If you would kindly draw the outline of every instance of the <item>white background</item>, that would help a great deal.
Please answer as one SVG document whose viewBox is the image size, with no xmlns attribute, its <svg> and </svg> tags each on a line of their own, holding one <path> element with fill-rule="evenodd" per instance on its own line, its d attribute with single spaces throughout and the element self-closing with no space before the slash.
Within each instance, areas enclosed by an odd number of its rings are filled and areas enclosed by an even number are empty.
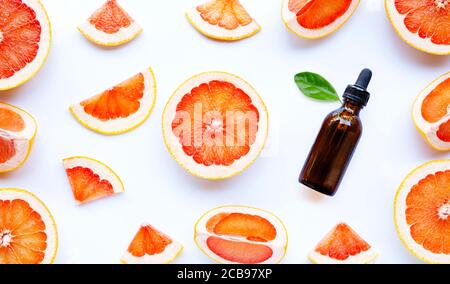
<svg viewBox="0 0 450 284">
<path fill-rule="evenodd" d="M 283 263 L 308 263 L 306 255 L 324 235 L 339 221 L 346 221 L 381 253 L 378 263 L 414 263 L 418 262 L 404 247 L 397 236 L 393 222 L 393 200 L 397 187 L 409 171 L 428 160 L 450 157 L 430 149 L 415 130 L 410 117 L 411 105 L 416 95 L 432 80 L 450 70 L 450 58 L 427 55 L 408 46 L 395 33 L 388 20 L 381 0 L 363 0 L 356 13 L 342 29 L 327 38 L 316 41 L 303 40 L 288 32 L 281 21 L 281 1 L 242 0 L 243 5 L 262 26 L 262 31 L 251 38 L 238 42 L 226 43 L 209 40 L 193 29 L 184 16 L 184 10 L 200 2 L 193 0 L 126 0 L 119 1 L 144 28 L 143 34 L 129 44 L 115 49 L 102 49 L 90 43 L 77 31 L 76 26 L 102 4 L 104 0 L 42 0 L 48 11 L 53 27 L 53 44 L 47 63 L 34 79 L 17 89 L 1 93 L 1 100 L 22 107 L 34 115 L 39 124 L 38 136 L 29 160 L 21 169 L 0 177 L 0 187 L 17 187 L 27 189 L 38 195 L 51 209 L 59 228 L 59 249 L 56 263 L 117 263 L 142 222 L 149 222 L 183 243 L 186 248 L 175 263 L 210 263 L 193 242 L 193 224 L 204 212 L 219 205 L 232 204 L 251 205 L 272 211 L 285 222 L 289 235 L 288 251 Z M 250 82 L 260 93 L 267 105 L 270 116 L 270 142 L 263 156 L 243 174 L 227 181 L 206 181 L 191 176 L 173 160 L 164 146 L 161 130 L 161 114 L 166 101 L 179 84 L 192 75 L 209 70 L 222 70 L 237 74 Z M 334 103 L 319 103 L 303 97 L 293 83 L 293 76 L 299 71 L 315 71 L 327 77 L 341 93 L 347 84 L 353 83 L 360 70 L 365 67 L 373 68 L 372 99 L 362 114 L 365 132 L 340 190 L 334 198 L 325 197 L 304 188 L 296 180 L 324 116 L 340 105 Z M 67 110 L 70 105 L 105 89 L 148 67 L 153 67 L 157 77 L 158 95 L 156 108 L 147 122 L 132 133 L 110 137 L 94 133 L 79 125 Z M 127 193 L 80 207 L 75 203 L 60 160 L 73 155 L 92 156 L 110 165 L 123 179 Z"/>
</svg>

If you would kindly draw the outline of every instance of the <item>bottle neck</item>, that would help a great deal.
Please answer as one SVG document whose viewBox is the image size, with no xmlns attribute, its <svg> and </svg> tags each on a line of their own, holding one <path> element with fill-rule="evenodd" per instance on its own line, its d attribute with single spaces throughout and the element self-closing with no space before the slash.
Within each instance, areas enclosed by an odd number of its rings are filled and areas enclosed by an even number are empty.
<svg viewBox="0 0 450 284">
<path fill-rule="evenodd" d="M 357 116 L 359 115 L 361 110 L 364 106 L 360 104 L 349 99 L 344 99 L 343 105 L 342 108 L 346 111 L 352 114 Z"/>
</svg>

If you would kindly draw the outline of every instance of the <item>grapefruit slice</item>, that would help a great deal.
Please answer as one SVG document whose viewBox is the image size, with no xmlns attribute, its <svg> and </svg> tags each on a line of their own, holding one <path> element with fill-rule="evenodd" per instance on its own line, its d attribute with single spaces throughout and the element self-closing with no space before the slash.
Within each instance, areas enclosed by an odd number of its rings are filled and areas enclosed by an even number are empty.
<svg viewBox="0 0 450 284">
<path fill-rule="evenodd" d="M 412 115 L 414 123 L 417 129 L 425 139 L 429 145 L 438 150 L 443 151 L 450 151 L 450 72 L 449 72 L 434 81 L 421 92 L 415 101 L 413 108 Z"/>
<path fill-rule="evenodd" d="M 309 255 L 309 259 L 314 263 L 319 264 L 366 264 L 374 262 L 378 255 L 379 254 L 348 225 L 344 223 L 340 223 L 331 230 L 319 243 Z"/>
<path fill-rule="evenodd" d="M 346 23 L 355 12 L 361 0 L 284 0 L 282 7 L 282 18 L 284 23 L 288 30 L 301 37 L 311 39 L 316 39 L 324 37 L 336 31 Z"/>
<path fill-rule="evenodd" d="M 402 182 L 397 192 L 395 200 L 395 220 L 397 231 L 403 243 L 417 258 L 430 263 L 437 263 L 450 264 L 450 258 L 450 160 L 437 160 L 425 164 L 412 171 Z"/>
<path fill-rule="evenodd" d="M 195 234 L 194 238 L 197 245 L 207 256 L 216 262 L 230 264 L 273 264 L 278 263 L 284 258 L 287 247 L 288 238 L 286 230 L 282 221 L 272 214 L 266 211 L 255 208 L 243 206 L 222 206 L 214 209 L 208 212 L 199 219 L 195 226 Z"/>
<path fill-rule="evenodd" d="M 230 41 L 240 40 L 252 36 L 261 30 L 261 28 L 240 3 L 238 0 L 213 0 L 193 8 L 186 12 L 186 16 L 189 21 L 199 32 L 208 37 L 219 40 Z"/>
<path fill-rule="evenodd" d="M 171 262 L 180 254 L 183 249 L 183 245 L 180 243 L 171 239 L 170 237 L 159 231 L 149 224 L 143 224 L 130 244 L 127 250 L 122 257 L 121 262 L 125 264 L 166 264 Z"/>
<path fill-rule="evenodd" d="M 84 22 L 78 27 L 79 31 L 88 39 L 92 42 L 101 46 L 118 46 L 129 42 L 138 36 L 142 31 L 141 26 L 118 4 L 116 0 L 107 0 L 105 4 L 97 10 Z"/>
<path fill-rule="evenodd" d="M 39 0 L 2 0 L 0 3 L 0 90 L 6 90 L 14 88 L 24 83 L 29 80 L 38 72 L 45 62 L 50 49 L 51 39 L 51 29 L 49 20 L 45 9 Z"/>
<path fill-rule="evenodd" d="M 153 72 L 150 68 L 142 72 L 137 74 L 125 81 L 97 95 L 83 101 L 70 107 L 70 111 L 79 122 L 84 126 L 94 131 L 107 135 L 119 134 L 133 130 L 145 122 L 153 110 L 156 99 L 156 81 Z"/>
<path fill-rule="evenodd" d="M 50 212 L 43 202 L 31 193 L 20 189 L 4 188 L 0 190 L 0 264 L 52 264 L 56 256 L 58 241 L 57 231 L 55 222 Z"/>
<path fill-rule="evenodd" d="M 398 35 L 407 43 L 417 49 L 431 54 L 442 55 L 446 55 L 450 54 L 450 1 L 446 0 L 385 0 L 386 10 L 390 20 Z"/>
<path fill-rule="evenodd" d="M 27 159 L 32 147 L 37 130 L 37 125 L 33 117 L 25 111 L 11 105 L 3 103 L 0 103 L 0 173 L 10 172 L 19 168 Z"/>
<path fill-rule="evenodd" d="M 267 110 L 262 100 L 254 89 L 246 82 L 237 76 L 222 72 L 207 72 L 195 76 L 183 83 L 175 92 L 169 100 L 163 113 L 163 135 L 168 150 L 180 165 L 193 175 L 208 179 L 225 179 L 233 176 L 245 170 L 260 154 L 265 144 L 268 130 L 268 117 Z"/>
<path fill-rule="evenodd" d="M 71 157 L 63 160 L 63 164 L 70 183 L 75 200 L 79 204 L 83 204 L 117 194 L 124 192 L 124 187 L 122 182 L 116 173 L 111 168 L 100 162 L 91 158 L 85 157 Z"/>
</svg>

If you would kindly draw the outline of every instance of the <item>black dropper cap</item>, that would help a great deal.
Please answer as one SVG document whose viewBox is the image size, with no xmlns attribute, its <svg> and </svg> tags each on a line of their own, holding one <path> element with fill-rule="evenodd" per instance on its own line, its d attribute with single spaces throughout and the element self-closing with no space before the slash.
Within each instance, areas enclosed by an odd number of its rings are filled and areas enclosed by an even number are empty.
<svg viewBox="0 0 450 284">
<path fill-rule="evenodd" d="M 368 87 L 372 77 L 372 71 L 369 69 L 365 69 L 363 70 L 362 70 L 358 78 L 356 83 L 354 85 L 350 85 L 347 87 L 343 96 L 344 98 L 355 102 L 364 106 L 366 106 L 370 98 L 370 94 L 367 90 Z"/>
</svg>

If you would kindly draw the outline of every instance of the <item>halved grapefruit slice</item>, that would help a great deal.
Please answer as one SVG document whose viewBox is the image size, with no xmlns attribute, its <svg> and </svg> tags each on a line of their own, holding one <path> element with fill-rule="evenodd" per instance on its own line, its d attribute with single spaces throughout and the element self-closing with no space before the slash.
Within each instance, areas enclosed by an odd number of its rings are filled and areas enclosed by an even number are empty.
<svg viewBox="0 0 450 284">
<path fill-rule="evenodd" d="M 149 68 L 142 72 L 137 74 L 125 81 L 97 95 L 83 101 L 70 107 L 70 111 L 79 122 L 84 126 L 92 130 L 103 134 L 110 135 L 119 134 L 133 130 L 142 124 L 150 115 L 154 107 L 156 99 L 156 81 L 153 71 Z"/>
<path fill-rule="evenodd" d="M 248 13 L 238 0 L 211 0 L 206 3 L 193 8 L 187 11 L 186 15 L 189 21 L 199 32 L 208 37 L 215 39 L 227 41 L 233 41 L 247 38 L 255 34 L 262 29 Z"/>
<path fill-rule="evenodd" d="M 36 122 L 32 116 L 23 110 L 8 104 L 0 103 L 0 173 L 10 172 L 19 168 L 27 159 L 32 147 L 37 130 L 37 126 Z"/>
<path fill-rule="evenodd" d="M 38 72 L 45 62 L 50 49 L 51 39 L 51 29 L 49 20 L 45 9 L 39 0 L 2 0 L 0 3 L 0 90 L 6 90 L 14 88 L 24 83 L 30 79 Z"/>
<path fill-rule="evenodd" d="M 163 113 L 163 135 L 168 150 L 180 165 L 193 175 L 208 179 L 225 179 L 233 176 L 243 171 L 253 163 L 261 153 L 266 141 L 268 129 L 268 115 L 267 110 L 262 100 L 254 89 L 246 82 L 237 76 L 222 72 L 207 72 L 195 76 L 183 83 L 175 92 L 169 100 Z"/>
<path fill-rule="evenodd" d="M 89 19 L 88 19 L 78 27 L 79 31 L 88 39 L 94 43 L 103 46 L 118 46 L 126 43 L 137 37 L 142 31 L 141 26 L 118 4 L 116 0 L 107 0 L 105 4 L 93 13 Z"/>
<path fill-rule="evenodd" d="M 180 243 L 171 239 L 170 237 L 159 231 L 149 224 L 143 224 L 140 229 L 130 244 L 127 250 L 121 258 L 121 262 L 125 264 L 166 264 L 171 262 L 180 254 L 183 249 L 183 245 Z"/>
<path fill-rule="evenodd" d="M 394 214 L 397 231 L 403 243 L 417 258 L 430 263 L 435 263 L 450 264 L 450 160 L 439 160 L 429 162 L 413 170 L 402 182 L 397 192 L 395 199 L 395 210 Z"/>
<path fill-rule="evenodd" d="M 268 212 L 260 209 L 243 206 L 222 206 L 214 209 L 208 212 L 199 219 L 195 226 L 195 234 L 194 238 L 197 245 L 205 254 L 213 260 L 220 263 L 257 264 L 272 264 L 279 263 L 284 257 L 286 252 L 288 239 L 286 230 L 283 223 L 279 218 Z"/>
<path fill-rule="evenodd" d="M 0 189 L 0 264 L 52 264 L 56 256 L 58 241 L 57 231 L 55 222 L 50 212 L 43 202 L 32 194 L 24 190 L 9 188 Z"/>
<path fill-rule="evenodd" d="M 71 157 L 63 160 L 63 164 L 70 183 L 75 200 L 78 204 L 82 204 L 124 192 L 124 186 L 118 175 L 108 166 L 94 159 L 86 157 Z"/>
<path fill-rule="evenodd" d="M 344 223 L 340 223 L 331 230 L 309 255 L 309 259 L 314 263 L 319 264 L 366 264 L 374 262 L 378 255 L 379 254 L 348 225 Z"/>
<path fill-rule="evenodd" d="M 390 20 L 396 31 L 403 40 L 415 48 L 428 53 L 440 55 L 446 55 L 450 54 L 450 0 L 385 0 L 385 7 Z"/>
<path fill-rule="evenodd" d="M 301 37 L 311 39 L 315 39 L 324 37 L 336 31 L 347 22 L 356 10 L 361 0 L 284 0 L 282 6 L 282 18 L 288 30 Z"/>
<path fill-rule="evenodd" d="M 412 115 L 415 126 L 430 146 L 441 151 L 450 151 L 450 72 L 449 72 L 434 81 L 421 92 L 415 101 L 413 108 Z"/>
</svg>

